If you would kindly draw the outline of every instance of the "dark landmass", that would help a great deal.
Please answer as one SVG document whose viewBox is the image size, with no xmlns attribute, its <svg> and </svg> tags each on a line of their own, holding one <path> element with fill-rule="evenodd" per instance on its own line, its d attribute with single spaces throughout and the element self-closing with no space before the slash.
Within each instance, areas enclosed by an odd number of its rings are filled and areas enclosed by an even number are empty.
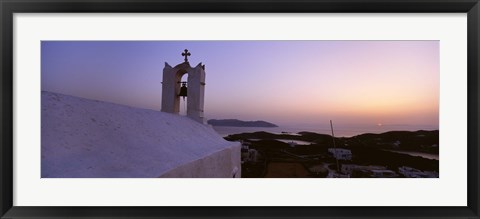
<svg viewBox="0 0 480 219">
<path fill-rule="evenodd" d="M 435 154 L 439 154 L 439 130 L 429 131 L 420 130 L 412 132 L 408 131 L 394 131 L 378 134 L 363 134 L 351 137 L 336 137 L 335 140 L 336 144 L 342 147 L 347 146 L 354 146 L 365 147 L 388 150 L 407 151 L 421 152 Z M 323 145 L 327 144 L 333 147 L 333 141 L 331 136 L 329 135 L 310 132 L 298 132 L 299 135 L 279 134 L 275 134 L 261 131 L 261 132 L 235 134 L 224 137 L 227 140 L 232 141 L 254 139 L 270 140 L 281 139 L 297 140 L 306 141 Z"/>
<path fill-rule="evenodd" d="M 263 121 L 243 121 L 235 119 L 222 119 L 218 120 L 214 119 L 211 119 L 206 122 L 209 124 L 215 126 L 223 126 L 242 127 L 278 127 L 278 126 L 272 123 L 267 122 Z"/>
<path fill-rule="evenodd" d="M 224 138 L 229 141 L 241 141 L 250 148 L 258 152 L 255 161 L 242 162 L 242 177 L 326 177 L 329 171 L 336 168 L 336 160 L 328 150 L 333 147 L 333 138 L 329 135 L 307 132 L 301 132 L 297 135 L 281 134 L 274 134 L 266 132 L 255 132 L 230 135 Z M 364 134 L 351 137 L 341 137 L 335 138 L 336 147 L 350 150 L 352 154 L 352 160 L 341 160 L 339 165 L 381 166 L 398 174 L 398 177 L 403 177 L 399 172 L 399 167 L 405 166 L 414 168 L 423 171 L 439 172 L 439 160 L 432 159 L 393 152 L 393 150 L 398 151 L 419 152 L 439 155 L 439 131 L 417 131 L 413 132 L 403 131 L 393 131 L 380 134 Z M 292 145 L 276 139 L 298 140 L 312 142 L 307 145 Z M 349 177 L 368 177 L 360 174 Z M 242 148 L 242 153 L 246 152 Z"/>
<path fill-rule="evenodd" d="M 356 136 L 354 138 L 366 145 L 377 148 L 384 149 L 400 150 L 409 151 L 413 151 L 429 153 L 437 154 L 439 153 L 439 149 L 438 145 L 439 141 L 439 130 L 431 131 L 427 131 L 421 130 L 413 132 L 405 131 L 393 131 L 380 134 L 364 134 Z"/>
</svg>

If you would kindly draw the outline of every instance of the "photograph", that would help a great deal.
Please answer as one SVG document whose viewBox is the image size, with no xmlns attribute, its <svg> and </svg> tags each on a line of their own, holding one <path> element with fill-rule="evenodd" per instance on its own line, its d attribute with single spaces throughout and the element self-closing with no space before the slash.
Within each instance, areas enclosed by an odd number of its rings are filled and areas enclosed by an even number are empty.
<svg viewBox="0 0 480 219">
<path fill-rule="evenodd" d="M 41 178 L 440 178 L 439 157 L 440 45 L 438 40 L 259 40 L 99 41 L 61 41 L 47 40 L 41 42 L 41 172 Z"/>
<path fill-rule="evenodd" d="M 478 168 L 479 164 L 479 40 L 480 0 L 377 1 L 281 0 L 262 1 L 154 0 L 145 1 L 123 0 L 68 1 L 64 0 L 0 0 L 1 16 L 2 128 L 0 157 L 0 218 L 257 218 L 479 218 Z"/>
</svg>

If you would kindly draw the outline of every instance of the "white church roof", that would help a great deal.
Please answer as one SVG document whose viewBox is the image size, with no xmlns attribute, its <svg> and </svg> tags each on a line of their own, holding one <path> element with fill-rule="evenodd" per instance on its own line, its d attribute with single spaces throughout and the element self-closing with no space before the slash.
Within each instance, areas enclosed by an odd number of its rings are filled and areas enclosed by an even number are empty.
<svg viewBox="0 0 480 219">
<path fill-rule="evenodd" d="M 41 95 L 41 157 L 41 177 L 63 177 L 67 178 L 86 177 L 102 178 L 115 177 L 126 177 L 130 178 L 141 177 L 157 177 L 179 166 L 190 163 L 232 146 L 239 143 L 225 141 L 211 127 L 198 123 L 187 117 L 151 110 L 142 109 L 43 91 Z"/>
</svg>

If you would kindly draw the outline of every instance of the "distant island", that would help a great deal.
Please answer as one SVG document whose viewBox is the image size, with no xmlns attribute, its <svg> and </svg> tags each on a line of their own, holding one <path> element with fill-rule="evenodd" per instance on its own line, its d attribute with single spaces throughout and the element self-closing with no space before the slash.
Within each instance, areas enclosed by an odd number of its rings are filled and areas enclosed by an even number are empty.
<svg viewBox="0 0 480 219">
<path fill-rule="evenodd" d="M 211 119 L 207 121 L 207 123 L 213 126 L 223 126 L 242 127 L 279 127 L 275 124 L 264 121 L 243 121 L 236 119 Z"/>
</svg>

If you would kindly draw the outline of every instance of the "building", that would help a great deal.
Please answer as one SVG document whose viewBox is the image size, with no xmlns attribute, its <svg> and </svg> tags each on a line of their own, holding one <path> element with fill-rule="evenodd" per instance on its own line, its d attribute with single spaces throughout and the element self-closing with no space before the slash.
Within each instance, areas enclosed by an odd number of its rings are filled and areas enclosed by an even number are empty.
<svg viewBox="0 0 480 219">
<path fill-rule="evenodd" d="M 375 170 L 370 170 L 371 174 L 371 177 L 376 178 L 393 178 L 398 177 L 398 174 L 395 172 L 391 170 L 381 170 L 373 169 Z"/>
<path fill-rule="evenodd" d="M 203 93 L 205 76 L 204 65 L 199 64 L 194 68 L 190 67 L 186 57 L 184 62 L 173 68 L 166 63 L 164 69 L 162 101 L 162 112 L 132 107 L 60 94 L 42 91 L 41 100 L 41 178 L 154 178 L 158 177 L 189 178 L 197 177 L 208 178 L 228 178 L 241 176 L 240 155 L 241 144 L 237 142 L 228 142 L 215 132 L 210 126 L 203 123 Z M 177 82 L 183 74 L 188 74 L 188 103 L 187 116 L 178 116 L 179 91 L 180 86 Z"/>
<path fill-rule="evenodd" d="M 211 127 L 199 123 L 187 117 L 151 110 L 142 109 L 48 92 L 42 92 L 41 135 L 41 178 L 142 178 L 165 177 L 234 177 L 240 177 L 240 142 L 229 142 L 220 137 Z M 236 167 L 238 172 L 233 173 Z"/>
<path fill-rule="evenodd" d="M 258 151 L 254 149 L 250 149 L 249 146 L 249 145 L 242 144 L 241 153 L 241 157 L 242 163 L 245 162 L 257 162 L 259 155 Z"/>
<path fill-rule="evenodd" d="M 401 143 L 402 142 L 398 140 L 394 142 L 393 141 L 392 146 L 394 148 L 400 148 Z"/>
<path fill-rule="evenodd" d="M 357 177 L 361 178 L 366 177 L 381 178 L 385 178 L 398 177 L 397 173 L 391 170 L 387 170 L 386 167 L 382 166 L 375 166 L 373 165 L 365 166 L 353 164 L 342 164 L 341 167 L 341 172 L 348 175 L 352 177 Z"/>
<path fill-rule="evenodd" d="M 419 170 L 411 167 L 403 166 L 398 168 L 400 173 L 401 174 L 406 177 L 409 178 L 438 178 L 439 176 L 438 172 L 424 171 Z"/>
<path fill-rule="evenodd" d="M 367 171 L 374 170 L 384 170 L 387 168 L 383 166 L 375 166 L 371 165 L 367 166 L 352 164 L 342 164 L 341 167 L 341 172 L 343 173 L 352 175 L 354 172 L 362 170 L 369 170 Z"/>
<path fill-rule="evenodd" d="M 352 154 L 351 150 L 342 148 L 329 148 L 328 151 L 330 153 L 337 159 L 340 160 L 351 160 L 352 158 Z"/>
</svg>

